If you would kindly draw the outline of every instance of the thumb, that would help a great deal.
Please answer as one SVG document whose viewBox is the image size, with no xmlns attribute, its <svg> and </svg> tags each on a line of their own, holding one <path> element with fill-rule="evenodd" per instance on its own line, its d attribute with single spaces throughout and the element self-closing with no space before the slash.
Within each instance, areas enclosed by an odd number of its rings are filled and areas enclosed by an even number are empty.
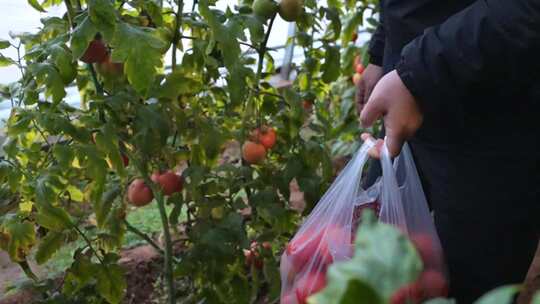
<svg viewBox="0 0 540 304">
<path fill-rule="evenodd" d="M 404 138 L 401 136 L 397 136 L 397 135 L 387 131 L 387 134 L 385 140 L 389 153 L 391 157 L 395 157 L 400 154 L 402 147 L 404 143 Z"/>
<path fill-rule="evenodd" d="M 380 117 L 384 114 L 381 107 L 379 105 L 379 100 L 375 98 L 370 98 L 363 108 L 361 113 L 360 116 L 360 120 L 363 127 L 369 127 Z"/>
</svg>

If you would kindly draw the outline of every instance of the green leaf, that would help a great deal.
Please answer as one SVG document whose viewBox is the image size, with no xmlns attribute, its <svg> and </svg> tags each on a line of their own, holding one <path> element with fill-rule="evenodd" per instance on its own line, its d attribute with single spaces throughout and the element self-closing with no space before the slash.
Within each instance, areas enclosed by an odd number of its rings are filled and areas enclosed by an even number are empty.
<svg viewBox="0 0 540 304">
<path fill-rule="evenodd" d="M 165 81 L 161 87 L 160 94 L 161 97 L 167 97 L 175 101 L 179 95 L 192 94 L 198 92 L 201 88 L 201 83 L 199 79 L 195 79 L 180 69 L 168 75 L 167 76 Z"/>
<path fill-rule="evenodd" d="M 343 32 L 342 39 L 341 38 L 342 45 L 347 45 L 347 43 L 351 40 L 353 33 L 357 30 L 358 26 L 362 24 L 363 18 L 363 10 L 357 10 L 356 12 L 346 18 Z"/>
<path fill-rule="evenodd" d="M 60 232 L 53 231 L 49 231 L 45 237 L 40 240 L 37 251 L 35 257 L 37 263 L 41 265 L 48 261 L 62 246 L 65 240 L 65 236 L 64 233 Z"/>
<path fill-rule="evenodd" d="M 154 29 L 138 27 L 125 23 L 119 23 L 112 42 L 113 50 L 112 57 L 113 61 L 124 62 L 124 70 L 130 83 L 139 93 L 145 93 L 152 85 L 159 68 L 162 66 L 162 58 L 161 49 L 165 46 L 165 42 L 160 39 Z"/>
<path fill-rule="evenodd" d="M 422 263 L 414 247 L 405 235 L 392 226 L 377 221 L 372 213 L 367 212 L 363 218 L 358 231 L 355 247 L 355 255 L 351 260 L 333 264 L 330 268 L 328 274 L 328 285 L 322 292 L 313 297 L 313 303 L 349 303 L 345 295 L 358 293 L 369 294 L 369 287 L 377 291 L 378 295 L 383 301 L 368 303 L 385 303 L 397 289 L 406 284 L 414 281 L 422 270 Z M 346 283 L 350 281 L 357 281 L 352 286 Z M 356 292 L 348 288 L 360 288 Z"/>
<path fill-rule="evenodd" d="M 22 221 L 17 217 L 13 216 L 2 224 L 0 227 L 0 248 L 7 251 L 12 261 L 17 262 L 24 261 L 31 248 L 35 242 L 35 234 L 34 225 L 30 222 L 26 220 Z"/>
<path fill-rule="evenodd" d="M 110 0 L 88 0 L 88 13 L 91 21 L 104 36 L 106 40 L 111 40 L 115 32 L 116 22 L 115 8 Z"/>
<path fill-rule="evenodd" d="M 108 156 L 112 163 L 114 168 L 120 176 L 125 176 L 125 171 L 123 161 L 120 153 L 120 149 L 118 145 L 118 138 L 114 128 L 111 124 L 106 124 L 102 129 L 101 127 L 101 132 L 96 133 L 95 139 L 97 148 Z"/>
<path fill-rule="evenodd" d="M 96 288 L 100 295 L 107 300 L 110 304 L 120 303 L 120 302 L 124 296 L 127 285 L 125 278 L 123 269 L 119 265 L 111 264 L 107 265 L 98 267 L 96 274 L 97 284 Z"/>
<path fill-rule="evenodd" d="M 73 161 L 74 157 L 74 152 L 72 148 L 66 145 L 60 144 L 56 144 L 53 148 L 53 154 L 56 160 L 58 161 L 59 165 L 65 167 L 65 168 L 70 167 Z"/>
<path fill-rule="evenodd" d="M 3 56 L 5 55 L 0 54 L 0 67 L 5 67 L 10 65 L 15 64 L 15 61 L 10 58 Z"/>
<path fill-rule="evenodd" d="M 485 294 L 476 301 L 475 300 L 474 304 L 508 304 L 513 303 L 514 296 L 520 289 L 520 285 L 506 285 L 508 286 L 503 286 L 493 290 Z"/>
<path fill-rule="evenodd" d="M 115 184 L 110 185 L 109 189 L 103 193 L 102 197 L 98 200 L 94 200 L 94 211 L 96 215 L 96 219 L 97 223 L 100 228 L 105 224 L 105 221 L 111 210 L 114 201 L 120 194 L 122 189 L 119 184 L 115 183 Z"/>
<path fill-rule="evenodd" d="M 32 63 L 28 68 L 29 70 L 36 78 L 38 85 L 46 85 L 46 96 L 52 96 L 54 103 L 59 103 L 66 95 L 64 80 L 55 66 L 49 63 Z"/>
<path fill-rule="evenodd" d="M 10 42 L 7 40 L 0 39 L 0 49 L 5 49 L 9 47 L 10 46 Z"/>
<path fill-rule="evenodd" d="M 35 9 L 40 12 L 46 12 L 46 10 L 39 4 L 37 0 L 28 0 L 28 3 Z"/>
<path fill-rule="evenodd" d="M 334 81 L 339 77 L 340 73 L 340 54 L 338 46 L 332 46 L 327 44 L 325 47 L 326 51 L 325 56 L 325 61 L 321 68 L 323 73 L 322 80 L 327 83 L 330 83 Z"/>
<path fill-rule="evenodd" d="M 94 276 L 96 272 L 97 265 L 92 263 L 89 257 L 84 255 L 77 251 L 74 255 L 74 259 L 73 263 L 70 268 L 66 271 L 66 275 L 63 287 L 63 292 L 67 295 L 72 295 L 76 294 L 80 290 L 85 287 L 86 284 L 91 281 Z"/>
<path fill-rule="evenodd" d="M 93 40 L 97 32 L 97 28 L 93 25 L 88 16 L 84 16 L 78 23 L 76 27 L 73 31 L 71 38 L 71 42 L 70 46 L 72 51 L 73 57 L 78 59 L 82 56 L 88 47 L 90 42 Z"/>
<path fill-rule="evenodd" d="M 76 64 L 73 60 L 72 54 L 66 50 L 65 46 L 56 44 L 48 48 L 48 50 L 51 55 L 51 59 L 58 71 L 63 81 L 66 85 L 72 82 L 75 78 L 77 74 L 77 68 Z"/>
<path fill-rule="evenodd" d="M 59 232 L 72 227 L 73 223 L 69 215 L 65 210 L 55 206 L 53 204 L 56 200 L 56 194 L 51 185 L 50 186 L 51 177 L 46 175 L 47 176 L 42 176 L 37 179 L 35 190 L 36 194 L 36 206 L 38 210 L 36 214 L 36 221 L 42 226 L 50 230 L 58 231 Z"/>
</svg>

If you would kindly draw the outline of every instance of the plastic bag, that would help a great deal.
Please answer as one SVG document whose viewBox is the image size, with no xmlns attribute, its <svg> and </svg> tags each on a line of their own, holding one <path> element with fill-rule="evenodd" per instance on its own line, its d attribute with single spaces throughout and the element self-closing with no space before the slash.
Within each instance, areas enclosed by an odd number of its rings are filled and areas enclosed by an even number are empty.
<svg viewBox="0 0 540 304">
<path fill-rule="evenodd" d="M 326 284 L 326 271 L 329 265 L 335 262 L 350 259 L 353 254 L 355 235 L 363 212 L 367 209 L 374 210 L 380 221 L 393 225 L 409 236 L 416 246 L 424 262 L 424 273 L 432 271 L 441 277 L 446 287 L 445 271 L 440 243 L 425 198 L 409 147 L 405 144 L 401 153 L 392 163 L 387 148 L 383 145 L 381 156 L 382 175 L 370 189 L 361 189 L 362 170 L 368 158 L 368 151 L 375 143 L 371 141 L 366 141 L 329 188 L 294 237 L 288 244 L 281 258 L 280 268 L 282 285 L 281 304 L 304 304 L 309 296 L 323 289 Z M 406 294 L 408 299 L 412 298 L 410 287 L 400 293 Z M 426 298 L 427 294 L 423 292 L 422 297 Z"/>
</svg>

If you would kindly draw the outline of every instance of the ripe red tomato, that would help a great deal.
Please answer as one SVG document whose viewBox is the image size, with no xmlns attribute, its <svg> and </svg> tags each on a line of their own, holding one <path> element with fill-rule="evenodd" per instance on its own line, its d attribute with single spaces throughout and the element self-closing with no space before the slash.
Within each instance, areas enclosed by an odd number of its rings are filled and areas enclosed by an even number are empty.
<svg viewBox="0 0 540 304">
<path fill-rule="evenodd" d="M 440 272 L 433 270 L 425 270 L 422 274 L 419 280 L 419 284 L 421 289 L 424 300 L 433 298 L 442 297 L 448 297 L 448 285 L 446 280 L 444 276 Z"/>
<path fill-rule="evenodd" d="M 365 69 L 362 63 L 358 63 L 357 65 L 356 63 L 355 69 L 356 73 L 361 74 L 363 73 Z"/>
<path fill-rule="evenodd" d="M 155 183 L 159 184 L 162 190 L 164 195 L 171 195 L 174 193 L 182 191 L 183 183 L 182 177 L 171 171 L 168 171 L 162 174 L 155 172 L 151 175 L 151 180 Z"/>
<path fill-rule="evenodd" d="M 285 293 L 281 298 L 280 304 L 297 304 L 296 299 L 296 295 L 292 292 L 287 292 L 289 293 Z"/>
<path fill-rule="evenodd" d="M 289 243 L 286 248 L 286 252 L 290 259 L 294 272 L 300 272 L 305 265 L 315 253 L 321 241 L 322 233 L 319 231 L 306 230 L 301 234 L 295 236 Z"/>
<path fill-rule="evenodd" d="M 324 273 L 320 272 L 314 273 L 308 273 L 303 276 L 297 284 L 295 292 L 297 298 L 298 304 L 307 304 L 307 298 L 323 289 L 326 285 L 326 278 Z"/>
<path fill-rule="evenodd" d="M 320 249 L 319 253 L 321 257 L 320 262 L 324 269 L 328 266 L 335 261 L 341 261 L 346 259 L 352 257 L 353 252 L 353 248 L 350 242 L 350 232 L 345 228 L 337 226 L 329 226 L 325 231 L 321 240 L 319 248 Z"/>
<path fill-rule="evenodd" d="M 107 49 L 105 45 L 101 40 L 95 39 L 90 42 L 90 43 L 88 47 L 85 52 L 80 59 L 82 61 L 86 63 L 96 63 L 105 61 L 108 55 L 108 53 Z"/>
<path fill-rule="evenodd" d="M 134 179 L 128 189 L 128 201 L 133 205 L 139 207 L 147 205 L 153 200 L 153 194 L 150 188 L 145 184 L 143 179 Z"/>
<path fill-rule="evenodd" d="M 247 163 L 252 164 L 260 163 L 266 156 L 266 151 L 265 147 L 261 144 L 250 141 L 246 141 L 243 146 L 242 149 L 242 154 L 244 159 Z"/>
<path fill-rule="evenodd" d="M 422 299 L 422 293 L 420 287 L 417 283 L 412 283 L 404 286 L 399 289 L 391 296 L 390 300 L 390 304 L 417 304 L 421 303 Z"/>
<path fill-rule="evenodd" d="M 431 236 L 426 234 L 415 234 L 410 237 L 412 242 L 415 246 L 422 260 L 424 265 L 424 269 L 427 269 L 436 267 L 440 267 L 440 262 L 441 256 L 440 258 L 435 249 L 433 241 Z"/>
</svg>

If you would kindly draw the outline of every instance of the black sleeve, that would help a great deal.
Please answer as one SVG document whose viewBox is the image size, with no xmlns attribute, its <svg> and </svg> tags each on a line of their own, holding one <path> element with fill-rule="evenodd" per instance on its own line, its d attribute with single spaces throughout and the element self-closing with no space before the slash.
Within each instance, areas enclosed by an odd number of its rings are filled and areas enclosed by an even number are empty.
<svg viewBox="0 0 540 304">
<path fill-rule="evenodd" d="M 540 0 L 478 0 L 464 10 L 449 18 L 442 24 L 428 29 L 404 48 L 402 52 L 402 57 L 396 68 L 402 80 L 416 98 L 424 112 L 439 111 L 449 111 L 458 116 L 462 116 L 462 109 L 456 100 L 479 87 L 483 88 L 488 85 L 494 88 L 498 86 L 529 86 L 538 78 L 530 77 L 539 66 L 540 58 Z"/>
<path fill-rule="evenodd" d="M 378 66 L 382 66 L 385 44 L 385 37 L 383 20 L 382 5 L 380 5 L 379 24 L 376 29 L 372 36 L 369 44 L 368 53 L 370 57 L 370 63 Z"/>
</svg>

